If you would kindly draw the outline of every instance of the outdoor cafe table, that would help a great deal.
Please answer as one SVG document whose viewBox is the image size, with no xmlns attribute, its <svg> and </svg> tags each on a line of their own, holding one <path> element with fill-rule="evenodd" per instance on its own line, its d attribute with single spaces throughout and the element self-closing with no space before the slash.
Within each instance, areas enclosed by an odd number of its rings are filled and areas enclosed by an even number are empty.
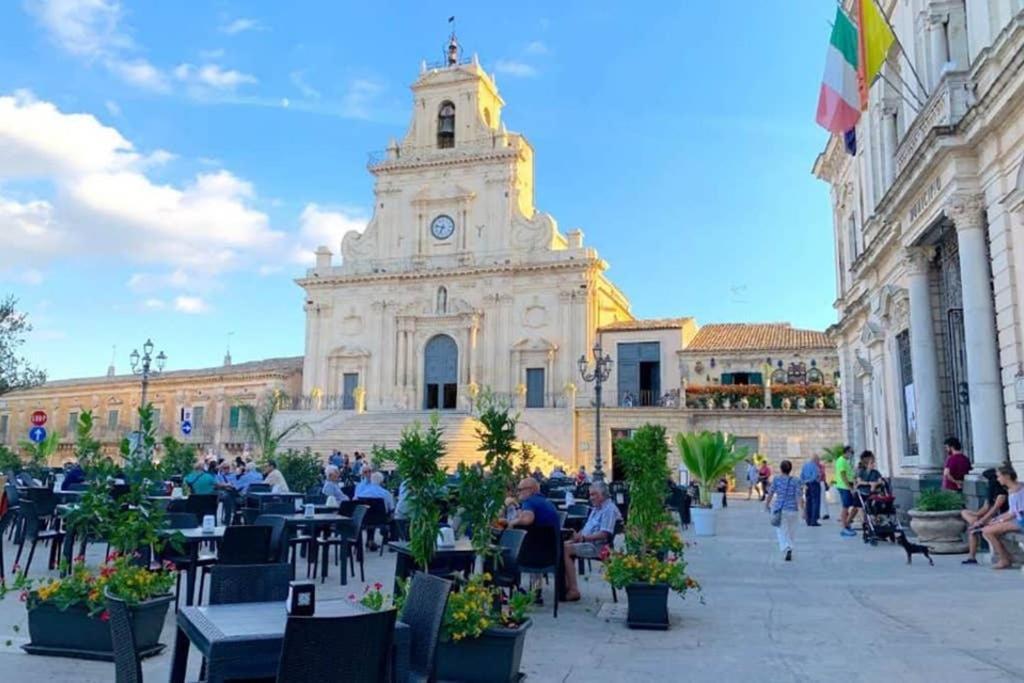
<svg viewBox="0 0 1024 683">
<path fill-rule="evenodd" d="M 192 606 L 194 601 L 194 592 L 197 569 L 197 563 L 199 546 L 204 542 L 212 541 L 219 543 L 223 538 L 226 527 L 217 525 L 211 533 L 204 532 L 202 527 L 179 529 L 167 529 L 159 531 L 161 536 L 170 536 L 180 532 L 182 541 L 186 547 L 190 561 L 186 572 L 186 606 Z"/>
<path fill-rule="evenodd" d="M 299 527 L 313 527 L 314 533 L 310 535 L 315 537 L 319 531 L 323 531 L 342 522 L 350 521 L 350 517 L 332 513 L 326 513 L 316 514 L 311 517 L 301 513 L 291 515 L 279 514 L 266 515 L 268 516 L 283 517 L 289 532 L 293 529 Z M 348 551 L 347 544 L 341 543 L 341 585 L 347 585 L 347 573 Z M 322 574 L 326 578 L 327 568 L 326 558 L 323 563 Z"/>
<path fill-rule="evenodd" d="M 431 569 L 470 569 L 475 559 L 475 552 L 469 540 L 465 538 L 456 539 L 454 546 L 437 546 L 431 562 Z M 407 579 L 415 568 L 415 561 L 412 556 L 409 542 L 405 541 L 389 542 L 390 547 L 396 551 L 395 588 L 397 592 L 399 579 Z"/>
<path fill-rule="evenodd" d="M 177 614 L 177 626 L 170 683 L 184 683 L 190 644 L 194 645 L 207 662 L 207 683 L 217 683 L 229 679 L 274 678 L 277 674 L 288 615 L 283 601 L 182 607 Z M 408 674 L 411 636 L 407 623 L 396 621 L 391 665 L 395 681 L 404 682 Z M 369 609 L 356 602 L 338 599 L 318 600 L 315 606 L 315 617 L 355 616 L 367 613 Z M 345 656 L 359 656 L 358 647 L 347 647 Z M 326 652 L 322 656 L 335 656 Z"/>
</svg>

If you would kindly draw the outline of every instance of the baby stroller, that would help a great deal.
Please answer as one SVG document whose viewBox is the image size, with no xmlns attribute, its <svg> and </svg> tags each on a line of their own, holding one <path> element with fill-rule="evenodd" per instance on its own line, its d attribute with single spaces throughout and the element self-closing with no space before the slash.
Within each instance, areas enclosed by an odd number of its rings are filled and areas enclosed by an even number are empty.
<svg viewBox="0 0 1024 683">
<path fill-rule="evenodd" d="M 888 481 L 883 479 L 882 485 L 877 488 L 874 493 L 865 493 L 857 488 L 856 493 L 863 513 L 862 536 L 864 543 L 869 543 L 873 546 L 877 544 L 879 540 L 888 540 L 892 543 L 896 543 L 896 533 L 900 528 L 895 503 Z"/>
</svg>

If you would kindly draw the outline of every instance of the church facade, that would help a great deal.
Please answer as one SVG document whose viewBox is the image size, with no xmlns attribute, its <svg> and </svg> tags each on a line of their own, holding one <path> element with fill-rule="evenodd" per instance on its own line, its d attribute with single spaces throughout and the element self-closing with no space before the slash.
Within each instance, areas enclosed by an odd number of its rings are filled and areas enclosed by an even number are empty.
<svg viewBox="0 0 1024 683">
<path fill-rule="evenodd" d="M 364 405 L 368 410 L 467 409 L 482 387 L 510 396 L 525 388 L 530 405 L 554 407 L 567 385 L 575 382 L 577 360 L 593 343 L 596 330 L 606 323 L 632 319 L 627 300 L 605 275 L 607 265 L 593 248 L 583 246 L 582 231 L 560 232 L 553 217 L 537 209 L 534 202 L 533 150 L 525 136 L 507 131 L 501 119 L 503 102 L 492 79 L 476 61 L 423 71 L 412 86 L 414 111 L 407 135 L 368 164 L 375 179 L 373 216 L 363 233 L 351 232 L 340 241 L 340 264 L 327 246 L 318 249 L 316 266 L 297 282 L 305 289 L 306 339 L 303 392 L 335 398 L 344 406 Z"/>
</svg>

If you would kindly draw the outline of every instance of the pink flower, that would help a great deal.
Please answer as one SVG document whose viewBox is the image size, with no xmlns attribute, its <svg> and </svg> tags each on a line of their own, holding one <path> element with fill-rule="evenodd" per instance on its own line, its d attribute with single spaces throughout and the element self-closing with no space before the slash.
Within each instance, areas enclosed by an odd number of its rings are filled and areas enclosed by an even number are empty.
<svg viewBox="0 0 1024 683">
<path fill-rule="evenodd" d="M 377 581 L 374 585 L 374 589 L 379 591 L 380 590 L 381 590 L 383 586 L 382 583 L 378 582 Z"/>
<path fill-rule="evenodd" d="M 351 594 L 349 594 L 348 599 L 350 600 L 354 600 L 356 599 L 356 595 L 353 593 Z"/>
<path fill-rule="evenodd" d="M 22 602 L 26 602 L 28 598 L 28 594 L 29 595 L 27 591 L 22 591 L 19 596 L 19 600 Z"/>
<path fill-rule="evenodd" d="M 108 610 L 104 610 L 99 616 L 100 620 L 105 622 L 109 621 L 110 617 L 109 611 Z"/>
</svg>

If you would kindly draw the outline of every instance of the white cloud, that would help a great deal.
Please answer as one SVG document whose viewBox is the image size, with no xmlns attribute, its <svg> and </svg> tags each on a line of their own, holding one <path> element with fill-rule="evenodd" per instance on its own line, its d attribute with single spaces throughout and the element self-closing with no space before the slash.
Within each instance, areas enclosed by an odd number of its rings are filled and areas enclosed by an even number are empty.
<svg viewBox="0 0 1024 683">
<path fill-rule="evenodd" d="M 112 100 L 106 100 L 104 104 L 108 112 L 113 116 L 117 117 L 121 116 L 122 112 L 121 108 L 116 101 Z"/>
<path fill-rule="evenodd" d="M 207 281 L 220 273 L 252 261 L 271 261 L 281 250 L 284 235 L 271 229 L 267 215 L 253 207 L 257 197 L 251 184 L 223 169 L 199 174 L 187 182 L 174 184 L 154 181 L 147 174 L 148 168 L 174 156 L 163 150 L 143 155 L 116 129 L 103 124 L 91 115 L 64 113 L 51 104 L 22 93 L 0 99 L 0 179 L 48 181 L 53 188 L 52 198 L 14 199 L 0 195 L 0 233 L 4 247 L 0 251 L 0 267 L 27 264 L 40 269 L 50 261 L 69 254 L 119 259 L 168 269 L 169 285 L 184 290 L 190 281 Z"/>
<path fill-rule="evenodd" d="M 292 83 L 304 97 L 311 99 L 321 99 L 321 93 L 309 84 L 305 79 L 303 71 L 292 71 L 290 74 L 290 79 Z"/>
<path fill-rule="evenodd" d="M 237 18 L 221 26 L 220 31 L 229 35 L 235 35 L 243 32 L 255 30 L 264 30 L 264 26 L 257 20 L 249 18 Z"/>
<path fill-rule="evenodd" d="M 221 59 L 225 56 L 226 52 L 223 48 L 215 48 L 217 49 L 200 50 L 198 54 L 202 60 L 207 61 L 217 60 Z"/>
<path fill-rule="evenodd" d="M 374 102 L 385 89 L 384 83 L 368 78 L 359 78 L 350 82 L 348 89 L 342 99 L 341 108 L 342 115 L 352 118 L 367 119 L 372 118 Z"/>
<path fill-rule="evenodd" d="M 344 208 L 331 210 L 325 209 L 314 203 L 306 204 L 300 216 L 300 226 L 298 241 L 291 254 L 291 262 L 312 266 L 315 262 L 314 251 L 320 246 L 326 246 L 337 255 L 339 251 L 341 241 L 345 234 L 352 230 L 362 232 L 367 224 L 367 220 L 359 210 Z"/>
<path fill-rule="evenodd" d="M 225 69 L 216 64 L 206 64 L 198 67 L 191 64 L 184 63 L 174 69 L 174 74 L 177 79 L 183 82 L 216 90 L 226 90 L 231 91 L 244 84 L 254 84 L 258 82 L 254 76 L 231 69 Z"/>
<path fill-rule="evenodd" d="M 119 0 L 29 0 L 26 6 L 58 47 L 72 55 L 103 66 L 120 79 L 132 85 L 157 92 L 165 92 L 169 85 L 162 71 L 137 54 L 138 48 L 122 24 L 124 13 Z"/>
<path fill-rule="evenodd" d="M 521 61 L 509 59 L 498 59 L 495 64 L 495 71 L 515 77 L 531 77 L 536 76 L 538 72 L 533 66 Z"/>
<path fill-rule="evenodd" d="M 209 311 L 209 306 L 201 297 L 195 296 L 179 296 L 174 299 L 174 307 L 176 311 L 189 314 L 201 314 Z"/>
<path fill-rule="evenodd" d="M 162 310 L 166 307 L 166 303 L 163 300 L 155 298 L 148 298 L 143 301 L 143 307 L 150 310 Z"/>
</svg>

